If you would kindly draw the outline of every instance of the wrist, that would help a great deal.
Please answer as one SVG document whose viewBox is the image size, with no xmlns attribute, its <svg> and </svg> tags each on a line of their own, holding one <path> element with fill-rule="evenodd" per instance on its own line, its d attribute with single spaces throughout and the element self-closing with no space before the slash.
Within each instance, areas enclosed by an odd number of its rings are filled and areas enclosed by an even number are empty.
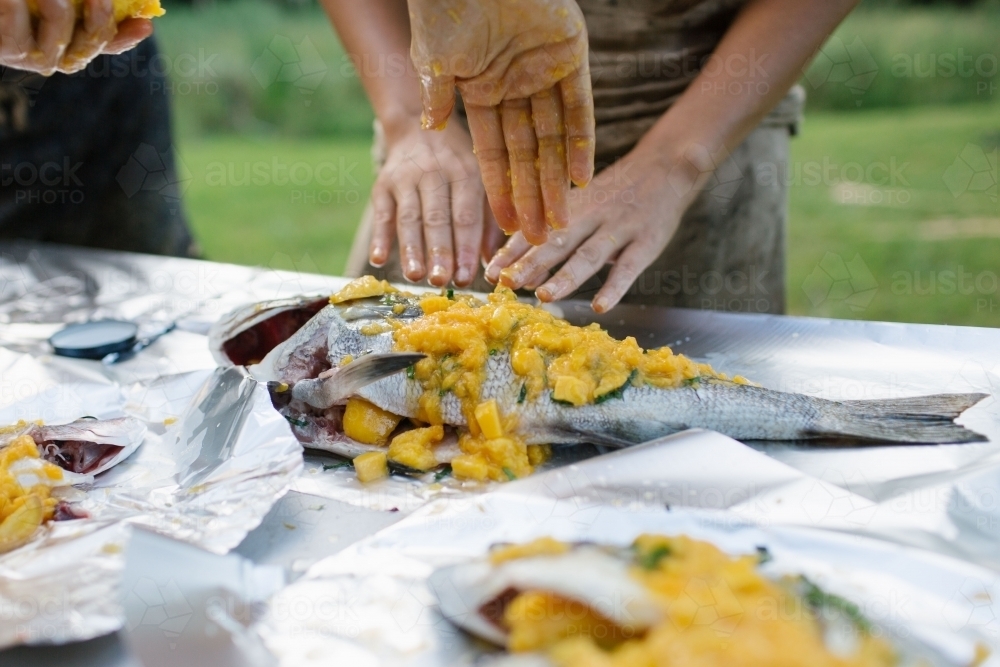
<svg viewBox="0 0 1000 667">
<path fill-rule="evenodd" d="M 706 182 L 727 157 L 724 147 L 699 142 L 691 139 L 657 135 L 651 131 L 640 142 L 634 150 L 647 154 L 652 163 L 650 167 L 659 171 L 673 192 L 686 204 L 690 204 L 696 197 Z"/>
<path fill-rule="evenodd" d="M 421 113 L 419 109 L 413 110 L 399 107 L 376 114 L 381 125 L 387 143 L 392 144 L 413 131 L 421 129 Z"/>
</svg>

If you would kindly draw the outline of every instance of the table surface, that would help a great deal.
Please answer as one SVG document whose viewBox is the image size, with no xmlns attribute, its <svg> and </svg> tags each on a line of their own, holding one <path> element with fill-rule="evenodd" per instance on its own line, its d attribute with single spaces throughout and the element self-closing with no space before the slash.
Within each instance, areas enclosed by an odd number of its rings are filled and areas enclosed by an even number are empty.
<svg viewBox="0 0 1000 667">
<path fill-rule="evenodd" d="M 573 323 L 598 322 L 616 336 L 633 335 L 643 347 L 669 345 L 676 351 L 711 362 L 718 370 L 744 375 L 768 387 L 837 399 L 884 398 L 947 391 L 981 391 L 1000 396 L 1000 331 L 981 328 L 847 321 L 622 305 L 604 316 L 596 316 L 584 302 L 559 303 L 560 312 Z M 342 285 L 345 279 L 191 260 L 23 243 L 0 244 L 0 344 L 22 351 L 43 352 L 46 336 L 66 322 L 109 317 L 162 321 L 180 319 L 179 333 L 166 335 L 161 345 L 169 347 L 171 336 L 203 336 L 208 324 L 237 304 L 300 293 L 330 291 Z M 844 448 L 750 442 L 756 448 L 804 472 L 879 502 L 936 476 L 972 468 L 993 457 L 1000 438 L 1000 404 L 990 399 L 967 413 L 964 422 L 990 439 L 973 445 Z M 309 565 L 397 521 L 401 513 L 377 511 L 292 491 L 279 501 L 262 522 L 234 551 L 254 562 L 282 566 L 294 579 Z M 121 666 L 138 664 L 117 634 L 66 646 L 20 647 L 0 652 L 1 665 Z M 190 365 L 206 367 L 208 355 L 195 356 Z M 159 342 L 148 351 L 156 356 Z M 319 460 L 307 454 L 307 463 Z"/>
</svg>

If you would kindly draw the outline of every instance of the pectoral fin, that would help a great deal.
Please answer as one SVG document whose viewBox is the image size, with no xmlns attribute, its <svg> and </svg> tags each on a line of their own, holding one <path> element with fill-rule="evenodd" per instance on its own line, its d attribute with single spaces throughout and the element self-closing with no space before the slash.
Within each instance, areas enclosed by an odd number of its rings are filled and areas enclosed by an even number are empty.
<svg viewBox="0 0 1000 667">
<path fill-rule="evenodd" d="M 289 388 L 294 399 L 300 400 L 314 408 L 323 409 L 342 403 L 355 394 L 362 388 L 374 382 L 404 370 L 424 358 L 424 354 L 404 353 L 367 354 L 344 365 L 327 372 L 327 377 L 300 381 Z"/>
</svg>

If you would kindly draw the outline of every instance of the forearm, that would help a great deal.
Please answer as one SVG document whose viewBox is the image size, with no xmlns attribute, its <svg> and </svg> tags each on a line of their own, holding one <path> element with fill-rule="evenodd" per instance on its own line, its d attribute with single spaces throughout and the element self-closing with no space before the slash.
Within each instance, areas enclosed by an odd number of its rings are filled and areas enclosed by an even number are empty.
<svg viewBox="0 0 1000 667">
<path fill-rule="evenodd" d="M 325 10 L 336 28 L 347 54 L 352 60 L 376 114 L 390 138 L 407 124 L 420 119 L 421 107 L 419 84 L 410 60 L 410 30 L 406 0 L 367 0 L 362 8 L 355 0 L 321 0 Z"/>
<path fill-rule="evenodd" d="M 704 68 L 681 97 L 643 138 L 639 145 L 655 149 L 659 147 L 664 163 L 675 172 L 674 177 L 688 179 L 695 188 L 700 188 L 701 183 L 716 166 L 707 156 L 724 155 L 739 145 L 781 99 L 800 76 L 805 65 L 836 27 L 853 8 L 858 0 L 752 0 L 736 18 Z"/>
</svg>

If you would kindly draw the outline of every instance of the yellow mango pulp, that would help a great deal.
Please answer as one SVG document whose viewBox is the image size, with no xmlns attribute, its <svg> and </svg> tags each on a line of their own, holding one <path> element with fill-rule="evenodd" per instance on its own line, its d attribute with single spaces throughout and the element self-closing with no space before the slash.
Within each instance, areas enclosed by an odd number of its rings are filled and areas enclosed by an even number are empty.
<svg viewBox="0 0 1000 667">
<path fill-rule="evenodd" d="M 460 399 L 470 416 L 479 401 L 479 392 L 485 377 L 488 357 L 502 350 L 509 353 L 513 372 L 524 380 L 527 398 L 534 399 L 546 388 L 552 388 L 556 399 L 580 405 L 592 402 L 623 387 L 631 379 L 632 384 L 671 388 L 698 378 L 731 381 L 728 377 L 667 348 L 643 350 L 632 337 L 617 341 L 595 323 L 584 327 L 575 326 L 538 307 L 518 302 L 512 291 L 500 287 L 483 303 L 468 295 L 457 295 L 452 299 L 436 295 L 426 296 L 419 301 L 425 315 L 410 322 L 396 324 L 394 334 L 395 350 L 427 354 L 427 358 L 415 365 L 415 376 L 426 388 L 421 401 L 422 419 L 433 423 L 439 420 L 441 392 L 452 392 Z M 733 382 L 746 382 L 741 377 Z"/>
<path fill-rule="evenodd" d="M 737 664 L 750 667 L 885 667 L 896 664 L 896 654 L 888 643 L 857 626 L 854 650 L 845 656 L 832 653 L 826 645 L 816 611 L 786 582 L 773 582 L 757 572 L 758 556 L 728 556 L 712 544 L 682 536 L 642 535 L 632 544 L 636 562 L 629 574 L 648 590 L 663 610 L 663 619 L 642 634 L 618 627 L 598 613 L 544 591 L 523 591 L 506 608 L 503 620 L 510 631 L 509 648 L 516 651 L 542 650 L 558 665 L 578 667 L 726 667 Z M 548 542 L 541 551 L 523 544 L 521 557 L 557 552 Z"/>
<path fill-rule="evenodd" d="M 42 523 L 52 518 L 57 501 L 50 496 L 50 485 L 39 483 L 27 488 L 23 488 L 17 476 L 11 469 L 14 464 L 26 460 L 36 460 L 40 458 L 36 444 L 30 436 L 21 434 L 0 450 L 0 554 L 23 545 Z M 47 462 L 36 467 L 33 473 L 51 481 L 63 480 L 62 469 Z"/>
<path fill-rule="evenodd" d="M 362 325 L 361 334 L 372 335 L 393 331 L 394 351 L 423 353 L 426 357 L 414 366 L 410 375 L 422 385 L 416 419 L 432 425 L 442 425 L 441 400 L 448 392 L 458 399 L 468 428 L 458 441 L 462 452 L 451 464 L 457 478 L 503 481 L 525 476 L 551 455 L 550 447 L 528 445 L 518 436 L 516 408 L 505 415 L 495 400 L 482 401 L 480 396 L 490 356 L 507 352 L 513 372 L 522 384 L 518 402 L 536 399 L 548 388 L 553 399 L 576 407 L 614 396 L 629 384 L 670 388 L 701 379 L 744 383 L 744 378 L 730 378 L 665 347 L 644 351 L 632 337 L 617 341 L 597 325 L 575 326 L 540 308 L 519 302 L 510 290 L 500 287 L 484 302 L 468 294 L 426 294 L 418 301 L 424 315 L 412 320 L 387 319 Z M 349 404 L 344 427 L 350 437 L 371 444 L 384 444 L 388 423 L 376 412 Z M 431 444 L 412 434 L 390 445 L 389 459 L 419 470 L 436 467 Z M 369 276 L 353 281 L 331 299 L 331 303 L 381 296 L 397 291 L 387 283 Z"/>
<path fill-rule="evenodd" d="M 370 275 L 365 275 L 352 281 L 339 291 L 330 297 L 330 304 L 337 304 L 352 300 L 381 296 L 398 291 L 388 281 L 380 280 Z"/>
<path fill-rule="evenodd" d="M 595 324 L 584 327 L 574 326 L 544 310 L 518 301 L 512 291 L 500 287 L 483 302 L 469 295 L 426 295 L 419 301 L 424 316 L 408 322 L 393 321 L 394 350 L 424 353 L 427 357 L 415 365 L 413 375 L 424 389 L 419 401 L 418 418 L 431 424 L 442 423 L 441 398 L 449 392 L 459 399 L 470 432 L 458 441 L 463 452 L 452 464 L 456 477 L 503 481 L 531 474 L 533 467 L 548 457 L 548 449 L 534 450 L 535 461 L 529 460 L 527 447 L 516 434 L 516 414 L 502 415 L 495 401 L 480 402 L 480 391 L 486 376 L 489 357 L 507 351 L 514 374 L 523 380 L 522 400 L 534 400 L 547 388 L 552 390 L 552 399 L 578 406 L 597 401 L 623 388 L 628 383 L 669 388 L 700 378 L 728 381 L 728 377 L 666 348 L 644 351 L 631 336 L 619 342 Z"/>
<path fill-rule="evenodd" d="M 164 15 L 165 11 L 158 0 L 113 0 L 113 6 L 115 21 L 119 23 L 128 18 L 142 18 L 151 19 Z M 29 13 L 36 18 L 40 16 L 36 0 L 28 0 Z M 76 7 L 78 18 L 83 18 L 83 10 L 84 4 L 83 0 L 72 0 L 72 4 Z"/>
</svg>

